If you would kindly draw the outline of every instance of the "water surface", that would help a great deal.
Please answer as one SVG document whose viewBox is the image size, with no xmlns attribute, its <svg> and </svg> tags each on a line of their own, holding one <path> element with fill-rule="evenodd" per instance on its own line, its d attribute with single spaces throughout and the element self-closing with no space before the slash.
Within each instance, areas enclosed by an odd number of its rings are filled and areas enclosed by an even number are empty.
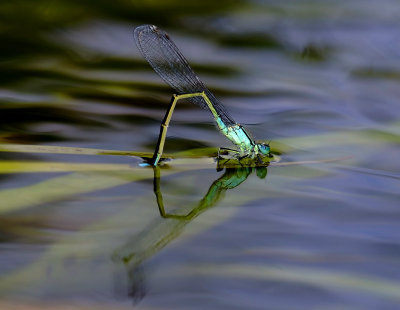
<svg viewBox="0 0 400 310">
<path fill-rule="evenodd" d="M 400 302 L 399 185 L 400 99 L 400 6 L 397 1 L 388 0 L 367 4 L 363 1 L 290 1 L 283 4 L 267 1 L 204 1 L 200 4 L 154 1 L 139 4 L 126 2 L 59 1 L 11 2 L 0 9 L 1 23 L 0 150 L 0 222 L 0 306 L 7 308 L 18 305 L 28 309 L 74 306 L 78 308 L 151 309 L 398 309 Z M 198 74 L 227 107 L 237 122 L 245 125 L 257 140 L 271 141 L 273 152 L 281 154 L 281 165 L 271 164 L 266 172 L 247 169 L 217 171 L 215 162 L 207 156 L 221 146 L 230 147 L 229 142 L 217 131 L 208 112 L 187 104 L 180 104 L 174 114 L 168 134 L 166 153 L 187 151 L 188 158 L 179 157 L 161 168 L 160 188 L 164 206 L 162 218 L 153 188 L 153 169 L 139 167 L 141 157 L 122 155 L 86 155 L 110 150 L 150 153 L 154 150 L 160 123 L 172 93 L 142 58 L 132 40 L 133 27 L 144 23 L 154 23 L 168 31 Z"/>
</svg>

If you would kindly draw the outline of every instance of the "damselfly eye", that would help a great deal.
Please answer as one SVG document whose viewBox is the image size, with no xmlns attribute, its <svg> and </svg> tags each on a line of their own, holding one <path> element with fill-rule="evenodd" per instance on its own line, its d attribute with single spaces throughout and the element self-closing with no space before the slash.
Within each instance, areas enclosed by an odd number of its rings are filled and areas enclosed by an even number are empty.
<svg viewBox="0 0 400 310">
<path fill-rule="evenodd" d="M 270 151 L 270 148 L 268 144 L 266 144 L 260 143 L 259 145 L 258 143 L 258 147 L 261 154 L 262 153 L 264 155 L 268 155 Z"/>
</svg>

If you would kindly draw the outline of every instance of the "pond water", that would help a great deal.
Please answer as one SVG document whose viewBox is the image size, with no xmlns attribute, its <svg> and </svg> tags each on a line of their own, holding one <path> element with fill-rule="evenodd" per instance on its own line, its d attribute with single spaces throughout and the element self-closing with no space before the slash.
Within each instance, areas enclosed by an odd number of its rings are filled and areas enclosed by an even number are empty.
<svg viewBox="0 0 400 310">
<path fill-rule="evenodd" d="M 355 1 L 207 1 L 182 3 L 178 1 L 112 1 L 40 1 L 11 2 L 0 7 L 1 60 L 0 113 L 0 309 L 111 309 L 391 309 L 400 309 L 400 168 L 398 156 L 400 149 L 400 2 L 393 0 L 375 2 Z M 140 167 L 141 157 L 153 153 L 161 122 L 173 92 L 144 61 L 133 41 L 133 28 L 144 23 L 156 24 L 168 32 L 200 77 L 224 104 L 238 123 L 245 125 L 256 140 L 268 141 L 280 160 L 265 168 L 218 169 L 212 157 L 219 147 L 230 147 L 229 141 L 217 131 L 209 112 L 188 103 L 179 103 L 171 121 L 165 151 L 175 156 L 158 169 Z"/>
</svg>

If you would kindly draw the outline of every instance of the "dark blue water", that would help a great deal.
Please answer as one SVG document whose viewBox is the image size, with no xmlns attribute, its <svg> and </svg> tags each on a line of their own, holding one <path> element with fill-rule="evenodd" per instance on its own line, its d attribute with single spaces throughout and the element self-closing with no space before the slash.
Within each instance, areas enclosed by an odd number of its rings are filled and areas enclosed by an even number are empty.
<svg viewBox="0 0 400 310">
<path fill-rule="evenodd" d="M 400 87 L 400 4 L 396 1 L 291 1 L 283 3 L 264 1 L 177 3 L 157 1 L 140 4 L 125 2 L 60 2 L 11 3 L 0 7 L 1 24 L 0 147 L 0 254 L 0 307 L 5 308 L 42 309 L 48 307 L 87 309 L 206 309 L 398 309 L 400 305 L 400 219 L 399 198 Z M 127 156 L 80 155 L 85 149 L 153 152 L 159 127 L 172 93 L 142 58 L 132 39 L 133 28 L 144 23 L 153 23 L 167 30 L 200 77 L 225 105 L 237 121 L 246 126 L 256 139 L 270 141 L 273 152 L 282 154 L 280 162 L 271 164 L 266 171 L 247 169 L 217 171 L 215 162 L 200 155 L 198 148 L 230 146 L 226 138 L 217 131 L 208 112 L 186 103 L 178 105 L 169 129 L 165 152 L 187 151 L 191 158 L 179 157 L 161 168 L 160 186 L 164 209 L 160 217 L 160 197 L 153 192 L 153 169 L 139 167 L 140 157 Z M 68 155 L 55 147 L 75 147 Z M 51 146 L 37 153 L 37 146 Z"/>
</svg>

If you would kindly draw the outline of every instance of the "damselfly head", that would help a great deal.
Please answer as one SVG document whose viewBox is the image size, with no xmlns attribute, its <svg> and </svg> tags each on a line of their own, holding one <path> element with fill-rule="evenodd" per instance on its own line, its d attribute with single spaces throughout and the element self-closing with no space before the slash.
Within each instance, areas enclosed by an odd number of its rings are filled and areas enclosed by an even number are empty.
<svg viewBox="0 0 400 310">
<path fill-rule="evenodd" d="M 259 152 L 263 155 L 269 155 L 270 151 L 270 147 L 269 144 L 265 143 L 259 143 L 257 144 Z"/>
</svg>

